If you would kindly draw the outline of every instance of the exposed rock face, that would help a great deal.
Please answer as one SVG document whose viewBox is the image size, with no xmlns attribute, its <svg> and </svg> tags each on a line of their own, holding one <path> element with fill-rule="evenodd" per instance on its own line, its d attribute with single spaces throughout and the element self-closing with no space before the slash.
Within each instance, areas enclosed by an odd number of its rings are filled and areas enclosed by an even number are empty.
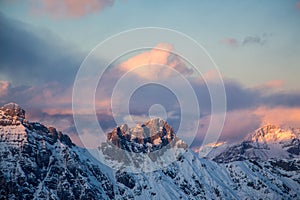
<svg viewBox="0 0 300 200">
<path fill-rule="evenodd" d="M 116 128 L 111 132 L 107 134 L 107 141 L 110 142 L 120 148 L 127 151 L 132 152 L 132 151 L 137 153 L 144 152 L 151 152 L 162 148 L 169 144 L 173 141 L 179 141 L 175 134 L 173 130 L 168 123 L 158 118 L 150 120 L 144 124 L 139 124 L 132 128 L 130 128 L 125 124 L 121 126 Z"/>
<path fill-rule="evenodd" d="M 25 112 L 18 104 L 12 103 L 8 103 L 10 104 L 7 104 L 1 107 L 0 109 L 3 113 L 4 115 L 14 117 L 19 117 L 23 119 L 25 119 Z"/>
<path fill-rule="evenodd" d="M 0 124 L 1 126 L 12 125 L 19 125 L 25 118 L 25 111 L 18 106 L 18 105 L 14 103 L 10 103 L 5 105 L 0 108 Z"/>
</svg>

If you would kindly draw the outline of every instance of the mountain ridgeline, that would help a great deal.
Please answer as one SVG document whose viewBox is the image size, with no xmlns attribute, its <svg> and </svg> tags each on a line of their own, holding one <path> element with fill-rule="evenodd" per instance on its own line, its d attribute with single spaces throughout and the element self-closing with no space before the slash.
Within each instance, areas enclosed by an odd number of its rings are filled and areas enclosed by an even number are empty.
<svg viewBox="0 0 300 200">
<path fill-rule="evenodd" d="M 118 169 L 113 169 L 98 161 L 84 148 L 75 145 L 68 136 L 51 127 L 47 127 L 37 122 L 30 122 L 26 119 L 25 111 L 16 104 L 11 103 L 0 107 L 0 199 L 117 199 L 238 199 L 300 199 L 300 174 L 299 139 L 300 131 L 296 129 L 285 130 L 275 126 L 264 127 L 249 135 L 243 142 L 226 146 L 226 148 L 214 147 L 210 154 L 204 159 L 189 149 L 183 141 L 178 138 L 170 126 L 161 119 L 154 119 L 132 128 L 122 124 L 107 135 L 107 143 L 97 150 L 101 150 L 105 156 L 110 152 L 110 147 L 114 146 L 126 152 L 132 152 L 140 154 L 150 154 L 168 146 L 177 149 L 181 152 L 176 160 L 163 168 L 148 173 L 132 173 L 122 168 Z M 117 159 L 113 162 L 124 162 Z"/>
</svg>

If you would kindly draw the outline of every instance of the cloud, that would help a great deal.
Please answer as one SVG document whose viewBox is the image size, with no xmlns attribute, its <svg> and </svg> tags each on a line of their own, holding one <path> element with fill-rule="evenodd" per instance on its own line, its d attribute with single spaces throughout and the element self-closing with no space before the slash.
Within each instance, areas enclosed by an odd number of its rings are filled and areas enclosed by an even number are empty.
<svg viewBox="0 0 300 200">
<path fill-rule="evenodd" d="M 283 92 L 272 93 L 272 94 L 266 96 L 262 96 L 261 99 L 261 103 L 266 106 L 273 107 L 281 106 L 286 107 L 294 108 L 295 107 L 300 107 L 300 92 L 287 92 L 283 91 Z"/>
<path fill-rule="evenodd" d="M 298 106 L 297 108 L 279 107 L 270 108 L 268 107 L 263 106 L 258 108 L 252 112 L 261 117 L 261 125 L 272 124 L 273 124 L 285 127 L 289 127 L 300 128 L 300 109 Z"/>
<path fill-rule="evenodd" d="M 246 133 L 257 128 L 264 123 L 283 122 L 291 121 L 295 125 L 300 124 L 297 117 L 300 107 L 300 94 L 296 92 L 286 92 L 280 91 L 275 87 L 264 87 L 246 88 L 237 82 L 225 78 L 224 80 L 227 96 L 227 106 L 228 110 L 224 128 L 220 139 L 227 139 L 233 141 L 243 138 Z M 74 126 L 72 112 L 72 89 L 71 85 L 63 87 L 58 83 L 54 83 L 42 84 L 38 86 L 20 86 L 14 87 L 6 81 L 1 81 L 6 95 L 0 96 L 0 103 L 6 103 L 12 101 L 18 103 L 28 111 L 29 119 L 43 122 L 47 125 L 55 126 L 69 134 L 76 135 L 76 130 Z M 130 114 L 136 117 L 145 117 L 148 113 L 150 107 L 155 104 L 161 104 L 165 109 L 167 113 L 172 113 L 172 117 L 168 116 L 168 122 L 177 130 L 181 117 L 181 112 L 178 100 L 174 94 L 166 88 L 155 84 L 150 84 L 142 87 L 135 92 L 132 96 L 129 105 Z M 196 139 L 194 145 L 200 145 L 204 133 L 210 118 L 210 97 L 204 81 L 190 81 L 198 98 L 201 111 L 200 121 L 202 126 Z M 116 126 L 110 107 L 110 96 L 102 96 L 98 94 L 96 100 L 97 115 L 100 124 L 103 129 L 108 131 Z M 288 111 L 292 111 L 291 117 L 287 117 Z M 276 108 L 282 109 L 276 112 Z M 213 113 L 214 116 L 220 113 Z M 267 112 L 268 109 L 273 111 Z"/>
<path fill-rule="evenodd" d="M 55 126 L 69 134 L 76 135 L 72 114 L 72 92 L 73 80 L 83 58 L 82 54 L 69 50 L 69 46 L 47 31 L 37 29 L 27 24 L 14 20 L 10 20 L 0 14 L 0 39 L 1 45 L 0 52 L 0 71 L 1 75 L 0 86 L 0 104 L 13 101 L 25 108 L 30 119 L 40 121 L 48 125 Z M 228 115 L 221 139 L 237 140 L 256 127 L 268 122 L 291 122 L 297 126 L 300 106 L 300 94 L 297 90 L 288 92 L 280 90 L 285 81 L 271 80 L 260 86 L 248 88 L 235 81 L 223 77 L 226 92 Z M 173 46 L 169 44 L 158 44 L 155 48 L 129 58 L 116 67 L 105 72 L 104 78 L 100 80 L 95 99 L 98 119 L 102 128 L 108 130 L 116 125 L 110 108 L 112 92 L 115 84 L 123 74 L 141 65 L 148 65 L 141 71 L 135 71 L 136 78 L 150 80 L 158 74 L 163 78 L 171 78 L 168 70 L 161 69 L 158 72 L 154 65 L 167 65 L 182 74 L 187 76 L 198 98 L 201 111 L 199 118 L 202 124 L 202 128 L 196 141 L 201 142 L 201 131 L 205 130 L 205 123 L 209 123 L 211 105 L 209 92 L 205 81 L 188 76 L 192 71 L 176 55 L 172 54 Z M 150 107 L 154 104 L 161 104 L 168 114 L 172 112 L 172 116 L 168 116 L 168 121 L 176 131 L 181 115 L 180 105 L 176 96 L 168 88 L 152 84 L 140 88 L 134 93 L 129 103 L 130 113 L 138 118 L 147 115 Z M 209 71 L 203 74 L 210 84 L 215 84 L 214 79 L 219 76 L 216 71 Z M 174 86 L 181 87 L 180 83 L 175 82 Z M 212 113 L 216 115 L 220 113 Z"/>
<path fill-rule="evenodd" d="M 238 47 L 239 45 L 239 43 L 237 39 L 233 38 L 226 38 L 220 41 L 222 42 L 219 43 L 226 45 L 230 47 Z"/>
<path fill-rule="evenodd" d="M 36 0 L 32 0 L 31 3 L 35 12 L 40 13 L 46 13 L 53 17 L 59 18 L 63 17 L 76 18 L 84 16 L 93 13 L 99 12 L 108 7 L 110 7 L 114 4 L 114 0 L 40 0 L 42 1 Z"/>
<path fill-rule="evenodd" d="M 187 67 L 183 61 L 181 60 L 179 56 L 173 54 L 172 51 L 174 47 L 169 44 L 161 43 L 152 49 L 148 51 L 139 54 L 135 56 L 130 58 L 119 65 L 119 69 L 124 72 L 127 72 L 133 70 L 134 73 L 141 78 L 149 80 L 153 80 L 155 78 L 165 78 L 171 75 L 170 69 L 166 67 L 163 68 L 159 67 L 155 67 L 158 65 L 162 65 L 170 67 L 176 70 L 180 73 L 184 75 L 192 74 L 193 70 Z"/>
<path fill-rule="evenodd" d="M 300 9 L 300 1 L 298 1 L 295 6 L 299 11 Z"/>
<path fill-rule="evenodd" d="M 278 89 L 282 87 L 285 83 L 285 81 L 283 80 L 271 80 L 267 82 L 262 85 L 262 87 L 274 89 Z"/>
<path fill-rule="evenodd" d="M 15 84 L 27 83 L 28 84 L 35 84 L 43 82 L 55 81 L 59 82 L 68 83 L 72 82 L 78 68 L 83 58 L 83 54 L 74 51 L 72 46 L 67 44 L 46 30 L 39 29 L 25 23 L 7 18 L 0 14 L 0 41 L 1 45 L 0 52 L 0 74 L 5 76 L 6 79 L 9 80 Z"/>
<path fill-rule="evenodd" d="M 242 44 L 242 45 L 246 45 L 255 44 L 264 45 L 266 42 L 267 41 L 265 37 L 263 36 L 247 36 L 243 39 Z"/>
<path fill-rule="evenodd" d="M 249 133 L 255 130 L 261 126 L 261 118 L 262 116 L 257 115 L 253 110 L 249 109 L 242 109 L 244 110 L 240 110 L 230 111 L 226 113 L 226 117 L 223 129 L 222 129 L 219 140 L 221 141 L 225 141 L 229 143 L 231 143 L 236 142 L 241 140 Z M 195 148 L 200 147 L 207 131 L 208 127 L 210 123 L 210 119 L 216 115 L 220 115 L 218 114 L 213 114 L 213 116 L 211 115 L 205 116 L 201 118 L 200 118 L 199 122 L 200 126 L 198 133 L 192 145 L 192 148 Z M 237 125 L 237 121 L 239 122 Z"/>
<path fill-rule="evenodd" d="M 263 33 L 262 35 L 258 36 L 251 36 L 253 35 L 246 36 L 241 40 L 234 38 L 228 37 L 230 38 L 225 38 L 220 41 L 221 44 L 231 47 L 236 48 L 236 47 L 252 45 L 260 45 L 262 46 L 266 44 L 268 40 L 272 35 L 272 33 Z"/>
</svg>

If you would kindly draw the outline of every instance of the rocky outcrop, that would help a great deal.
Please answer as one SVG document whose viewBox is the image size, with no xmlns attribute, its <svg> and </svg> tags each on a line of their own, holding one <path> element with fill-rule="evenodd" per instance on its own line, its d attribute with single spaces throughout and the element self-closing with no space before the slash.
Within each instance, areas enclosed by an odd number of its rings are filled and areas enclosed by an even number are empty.
<svg viewBox="0 0 300 200">
<path fill-rule="evenodd" d="M 120 148 L 127 151 L 136 153 L 145 152 L 143 153 L 152 152 L 158 150 L 179 140 L 176 136 L 175 132 L 173 130 L 168 123 L 161 119 L 157 118 L 156 119 L 152 119 L 147 122 L 143 124 L 137 124 L 134 128 L 130 128 L 125 124 L 116 128 L 111 132 L 107 134 L 107 141 Z M 182 146 L 182 148 L 186 148 L 186 146 Z"/>
<path fill-rule="evenodd" d="M 25 110 L 24 110 L 17 104 L 13 103 L 9 103 L 5 105 L 0 108 L 0 109 L 3 113 L 3 115 L 14 117 L 18 117 L 24 119 L 25 119 Z"/>
</svg>

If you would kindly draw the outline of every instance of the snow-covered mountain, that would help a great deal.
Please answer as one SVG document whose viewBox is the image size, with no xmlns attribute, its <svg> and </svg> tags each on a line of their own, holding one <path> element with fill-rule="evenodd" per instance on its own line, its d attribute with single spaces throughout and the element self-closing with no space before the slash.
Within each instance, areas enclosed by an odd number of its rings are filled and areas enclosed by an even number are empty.
<svg viewBox="0 0 300 200">
<path fill-rule="evenodd" d="M 177 155 L 176 160 L 164 168 L 145 173 L 132 173 L 123 168 L 116 170 L 108 167 L 97 160 L 85 149 L 74 145 L 68 136 L 51 127 L 46 127 L 36 122 L 28 122 L 25 117 L 25 111 L 15 104 L 11 103 L 0 108 L 0 199 L 144 199 L 273 199 L 300 199 L 299 161 L 294 158 L 287 158 L 279 161 L 286 162 L 293 162 L 288 165 L 266 161 L 255 160 L 246 158 L 241 161 L 236 160 L 220 163 L 207 159 L 201 158 L 185 146 L 181 140 L 177 138 L 171 127 L 164 121 L 157 119 L 150 121 L 131 129 L 125 125 L 115 128 L 107 137 L 107 144 L 99 148 L 105 156 L 112 145 L 128 152 L 136 152 L 145 155 L 170 146 L 182 153 Z"/>
</svg>

